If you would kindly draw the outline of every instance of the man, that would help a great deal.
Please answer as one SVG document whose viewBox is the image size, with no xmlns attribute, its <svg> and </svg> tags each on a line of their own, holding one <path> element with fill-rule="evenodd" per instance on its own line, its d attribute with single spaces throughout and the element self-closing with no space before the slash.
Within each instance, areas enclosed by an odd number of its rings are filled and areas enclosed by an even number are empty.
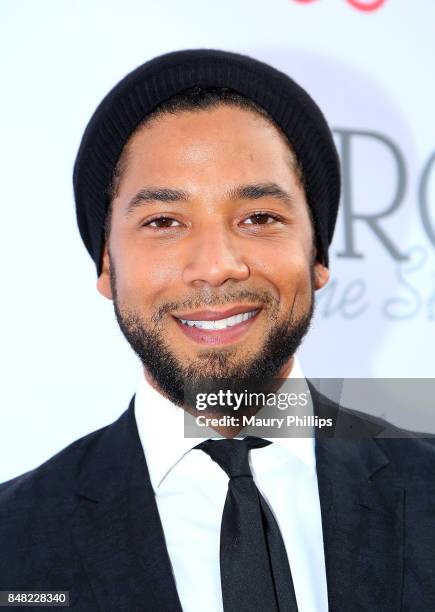
<svg viewBox="0 0 435 612">
<path fill-rule="evenodd" d="M 148 62 L 127 76 L 104 98 L 86 129 L 76 161 L 74 183 L 80 233 L 97 266 L 99 293 L 112 300 L 119 327 L 143 364 L 143 374 L 127 411 L 114 423 L 79 440 L 36 469 L 0 486 L 1 590 L 68 590 L 73 610 L 227 611 L 428 610 L 435 607 L 433 512 L 434 445 L 390 426 L 390 439 L 378 437 L 389 425 L 339 408 L 311 388 L 315 415 L 330 418 L 334 428 L 324 436 L 271 439 L 245 435 L 239 426 L 215 424 L 209 439 L 183 437 L 184 415 L 195 412 L 184 393 L 189 385 L 197 390 L 214 381 L 294 379 L 303 375 L 294 355 L 310 325 L 314 292 L 328 283 L 328 249 L 333 234 L 339 199 L 339 164 L 330 131 L 318 107 L 303 89 L 276 69 L 244 56 L 220 51 L 197 50 L 171 53 Z"/>
</svg>

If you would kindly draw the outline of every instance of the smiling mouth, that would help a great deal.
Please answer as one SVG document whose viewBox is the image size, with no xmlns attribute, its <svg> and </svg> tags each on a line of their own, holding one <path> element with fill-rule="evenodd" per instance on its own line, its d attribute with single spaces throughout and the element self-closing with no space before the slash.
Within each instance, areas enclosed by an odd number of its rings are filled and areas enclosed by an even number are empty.
<svg viewBox="0 0 435 612">
<path fill-rule="evenodd" d="M 173 317 L 179 328 L 188 340 L 200 345 L 216 346 L 222 346 L 232 344 L 242 340 L 246 335 L 254 324 L 263 308 L 256 308 L 240 312 L 241 307 L 235 307 L 236 312 L 226 317 L 222 317 L 222 313 L 209 311 L 205 311 L 194 313 L 186 313 L 184 317 L 191 316 L 196 318 L 191 318 Z"/>
<path fill-rule="evenodd" d="M 179 320 L 184 326 L 194 328 L 210 331 L 215 331 L 227 329 L 244 322 L 254 317 L 259 311 L 259 309 L 253 310 L 220 319 L 212 320 L 192 320 L 179 318 Z"/>
</svg>

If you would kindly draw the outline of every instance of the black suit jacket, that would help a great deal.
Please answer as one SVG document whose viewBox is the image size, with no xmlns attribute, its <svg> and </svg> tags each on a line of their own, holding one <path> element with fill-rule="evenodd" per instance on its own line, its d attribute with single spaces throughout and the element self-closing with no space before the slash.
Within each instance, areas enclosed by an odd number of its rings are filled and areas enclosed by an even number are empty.
<svg viewBox="0 0 435 612">
<path fill-rule="evenodd" d="M 128 409 L 116 422 L 76 441 L 36 469 L 0 485 L 0 590 L 70 590 L 70 608 L 78 612 L 177 612 L 181 610 L 157 507 L 135 422 L 133 396 Z M 387 423 L 341 409 L 316 393 L 315 410 L 318 415 L 336 418 L 335 436 L 317 437 L 315 446 L 323 531 L 329 606 L 331 612 L 418 612 L 435 610 L 435 448 L 433 439 L 420 439 L 405 431 L 400 439 L 375 437 L 385 431 Z M 342 439 L 353 432 L 357 432 L 353 439 Z M 389 428 L 397 436 L 397 428 Z"/>
</svg>

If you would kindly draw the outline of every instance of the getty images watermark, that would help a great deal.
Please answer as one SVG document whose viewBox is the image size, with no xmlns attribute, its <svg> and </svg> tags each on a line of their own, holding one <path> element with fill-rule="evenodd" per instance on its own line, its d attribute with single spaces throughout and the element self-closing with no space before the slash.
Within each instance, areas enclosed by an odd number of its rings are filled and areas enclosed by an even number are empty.
<svg viewBox="0 0 435 612">
<path fill-rule="evenodd" d="M 270 437 L 313 436 L 313 429 L 319 430 L 333 426 L 333 418 L 320 416 L 314 412 L 311 390 L 305 379 L 274 379 L 261 381 L 249 379 L 225 380 L 205 380 L 185 388 L 185 399 L 190 409 L 185 416 L 185 437 L 209 437 L 217 429 L 224 429 L 243 434 Z"/>
<path fill-rule="evenodd" d="M 337 437 L 346 438 L 389 437 L 435 437 L 435 379 L 312 379 L 296 379 L 241 380 L 205 379 L 185 386 L 184 436 L 191 438 L 207 438 L 215 436 L 217 432 L 227 435 L 251 435 L 270 438 L 293 437 Z"/>
<path fill-rule="evenodd" d="M 245 390 L 241 392 L 236 392 L 229 389 L 221 389 L 216 392 L 196 394 L 195 408 L 200 412 L 204 411 L 213 412 L 213 408 L 218 413 L 226 412 L 220 416 L 212 416 L 205 414 L 199 414 L 196 418 L 196 424 L 201 427 L 254 427 L 259 428 L 306 427 L 330 427 L 333 423 L 332 418 L 322 418 L 308 410 L 311 404 L 310 391 L 294 392 L 265 393 Z M 269 409 L 266 414 L 252 413 L 252 409 L 265 409 L 263 408 L 275 409 L 282 412 L 287 411 L 291 408 L 303 409 L 307 413 L 299 414 L 292 413 L 281 416 L 272 416 Z M 228 410 L 232 411 L 232 414 L 228 414 Z"/>
</svg>

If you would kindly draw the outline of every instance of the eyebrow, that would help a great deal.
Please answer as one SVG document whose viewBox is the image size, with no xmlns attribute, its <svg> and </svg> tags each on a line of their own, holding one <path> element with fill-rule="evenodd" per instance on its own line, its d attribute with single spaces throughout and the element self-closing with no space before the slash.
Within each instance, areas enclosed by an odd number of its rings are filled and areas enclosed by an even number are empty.
<svg viewBox="0 0 435 612">
<path fill-rule="evenodd" d="M 295 201 L 291 194 L 280 187 L 277 183 L 271 182 L 263 183 L 242 185 L 232 189 L 229 192 L 230 199 L 235 200 L 247 199 L 250 200 L 256 200 L 265 197 L 272 197 L 282 201 L 289 206 L 294 206 Z"/>
<path fill-rule="evenodd" d="M 282 201 L 289 206 L 293 206 L 295 201 L 292 195 L 280 187 L 277 183 L 271 182 L 241 185 L 228 190 L 226 195 L 231 201 L 246 200 L 257 200 L 266 197 L 272 197 Z M 129 202 L 126 209 L 125 216 L 131 215 L 133 211 L 147 203 L 155 201 L 164 202 L 188 202 L 191 198 L 188 192 L 179 189 L 146 187 L 140 190 Z"/>
<path fill-rule="evenodd" d="M 131 214 L 135 209 L 140 207 L 149 202 L 155 201 L 164 202 L 168 202 L 189 201 L 189 194 L 183 190 L 164 188 L 150 188 L 143 188 L 132 198 L 128 204 L 125 214 L 127 216 Z"/>
</svg>

